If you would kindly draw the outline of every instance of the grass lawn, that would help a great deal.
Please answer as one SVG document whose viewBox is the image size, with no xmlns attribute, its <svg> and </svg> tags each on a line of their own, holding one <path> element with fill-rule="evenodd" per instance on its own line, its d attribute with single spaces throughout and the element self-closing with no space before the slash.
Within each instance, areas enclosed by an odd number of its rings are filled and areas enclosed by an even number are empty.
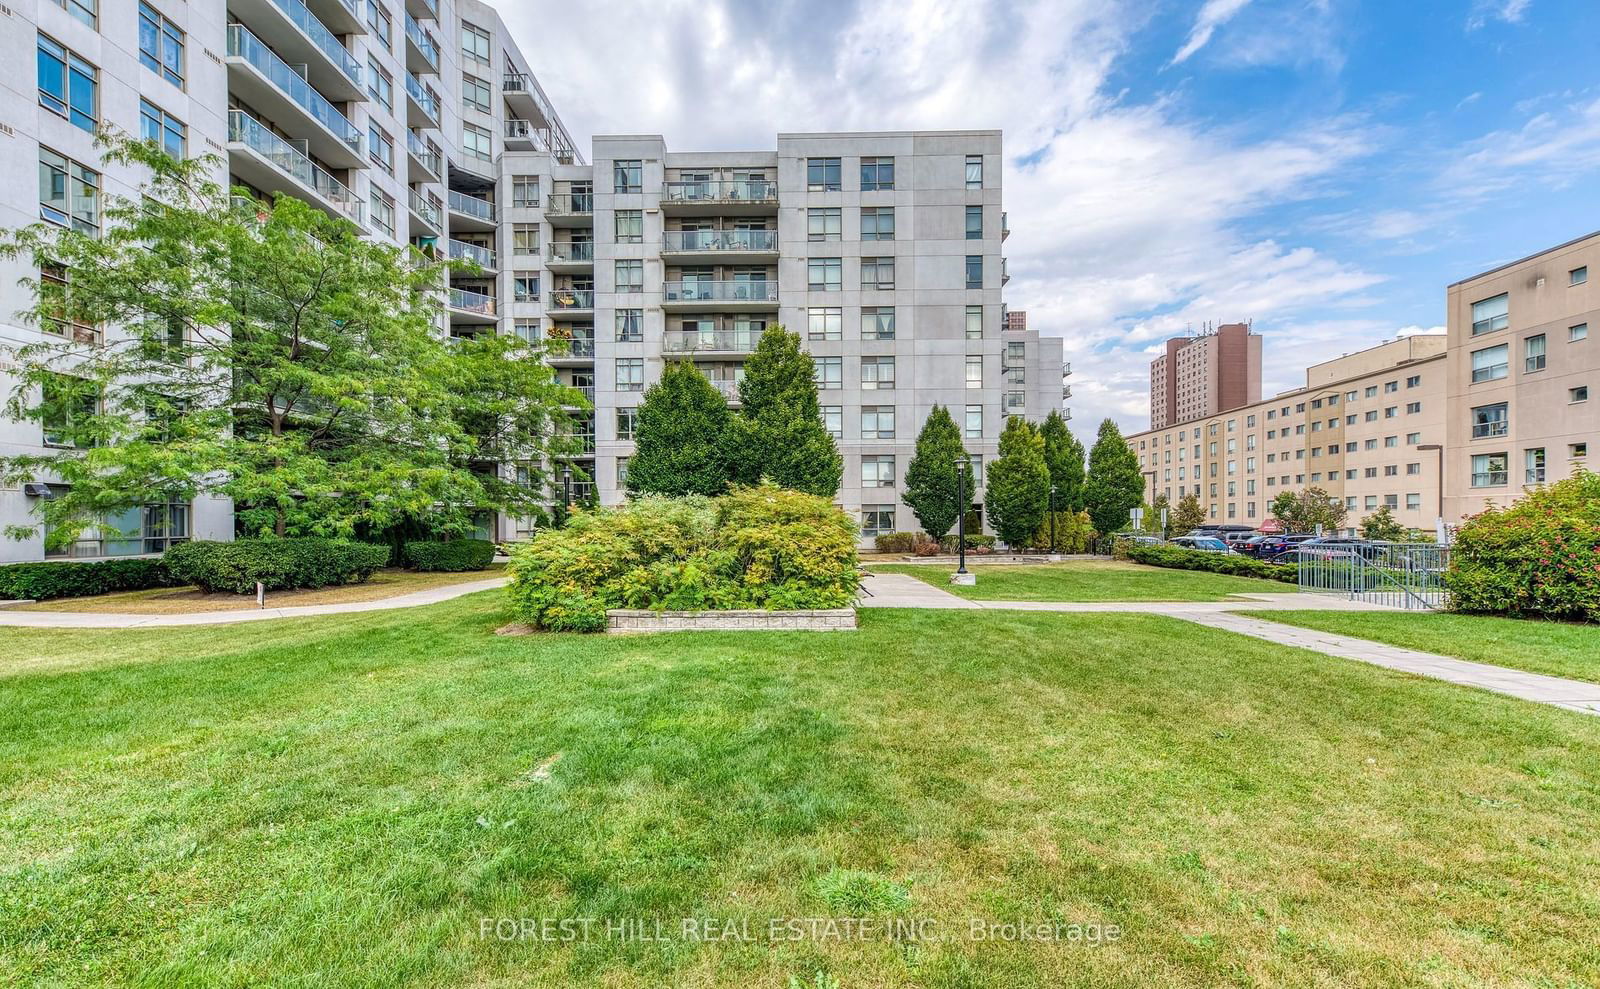
<svg viewBox="0 0 1600 989">
<path fill-rule="evenodd" d="M 1164 601 L 1187 602 L 1225 600 L 1229 594 L 1295 592 L 1295 586 L 1275 581 L 1146 566 L 1134 563 L 1103 561 L 1077 561 L 1054 564 L 1034 565 L 968 565 L 977 576 L 976 586 L 949 585 L 950 565 L 872 565 L 874 571 L 908 574 L 953 593 L 974 600 L 1091 602 L 1104 601 Z"/>
<path fill-rule="evenodd" d="M 1249 613 L 1253 617 L 1352 636 L 1428 652 L 1532 672 L 1600 683 L 1600 626 L 1438 613 L 1279 611 Z"/>
<path fill-rule="evenodd" d="M 1151 616 L 865 611 L 859 632 L 492 637 L 508 616 L 493 592 L 418 610 L 214 628 L 120 631 L 7 630 L 0 671 L 0 985 L 772 987 L 830 972 L 840 987 L 1577 985 L 1600 979 L 1600 720 Z M 573 942 L 479 937 L 483 918 L 660 920 L 664 941 L 609 936 L 603 924 Z M 883 914 L 914 923 L 922 938 L 831 938 L 826 928 L 767 927 L 771 919 Z M 1100 943 L 1023 941 L 974 938 L 972 921 L 1100 925 Z"/>
<path fill-rule="evenodd" d="M 10 610 L 67 612 L 120 613 L 163 615 L 244 609 L 256 606 L 254 596 L 222 592 L 206 594 L 191 586 L 118 593 L 87 597 L 57 599 L 18 607 Z M 488 570 L 458 573 L 418 572 L 396 569 L 379 570 L 366 583 L 313 590 L 274 591 L 267 594 L 267 606 L 277 608 L 378 600 L 433 588 L 496 578 L 504 574 L 505 564 L 492 564 Z"/>
</svg>

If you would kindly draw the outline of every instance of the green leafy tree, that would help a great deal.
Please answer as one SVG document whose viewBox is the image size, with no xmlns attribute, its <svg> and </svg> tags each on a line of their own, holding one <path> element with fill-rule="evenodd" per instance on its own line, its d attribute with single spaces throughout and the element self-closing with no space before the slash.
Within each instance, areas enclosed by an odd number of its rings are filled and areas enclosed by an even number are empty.
<svg viewBox="0 0 1600 989">
<path fill-rule="evenodd" d="M 902 499 L 910 508 L 925 532 L 936 540 L 949 532 L 961 514 L 970 508 L 973 498 L 974 479 L 959 427 L 944 406 L 934 405 L 917 438 L 914 454 L 904 474 L 905 492 Z M 957 497 L 964 492 L 965 499 L 958 508 Z"/>
<path fill-rule="evenodd" d="M 1144 520 L 1144 530 L 1149 533 L 1159 535 L 1162 531 L 1161 515 L 1163 510 L 1168 511 L 1168 520 L 1170 525 L 1172 512 L 1170 500 L 1166 494 L 1160 494 L 1146 510 Z"/>
<path fill-rule="evenodd" d="M 1083 446 L 1070 431 L 1066 421 L 1057 410 L 1052 410 L 1038 428 L 1044 443 L 1044 453 L 1052 483 L 1056 488 L 1056 510 L 1076 512 L 1084 509 L 1085 453 Z"/>
<path fill-rule="evenodd" d="M 740 408 L 725 435 L 725 455 L 733 481 L 751 486 L 766 478 L 779 486 L 831 498 L 838 492 L 844 465 L 833 439 L 822 422 L 811 357 L 802 348 L 799 336 L 776 325 L 764 332 L 755 350 L 746 362 L 740 388 Z"/>
<path fill-rule="evenodd" d="M 1019 417 L 1010 417 L 1002 433 L 999 442 L 999 456 L 989 468 L 985 492 L 985 509 L 989 523 L 1001 539 L 1010 547 L 1024 547 L 1046 517 L 1050 482 L 1049 472 L 1044 457 L 1044 444 L 1036 428 Z"/>
<path fill-rule="evenodd" d="M 1361 521 L 1360 528 L 1363 538 L 1376 541 L 1398 542 L 1405 537 L 1405 530 L 1395 518 L 1391 509 L 1385 505 Z"/>
<path fill-rule="evenodd" d="M 1089 455 L 1085 491 L 1086 505 L 1097 531 L 1103 534 L 1120 531 L 1129 525 L 1130 510 L 1143 504 L 1145 483 L 1136 454 L 1126 441 L 1113 421 L 1107 417 L 1100 425 L 1096 441 Z"/>
<path fill-rule="evenodd" d="M 1203 525 L 1207 522 L 1206 514 L 1197 497 L 1193 492 L 1186 492 L 1180 497 L 1177 507 L 1170 520 L 1170 532 L 1172 536 L 1184 535 L 1193 529 Z"/>
<path fill-rule="evenodd" d="M 725 459 L 726 437 L 733 418 L 723 397 L 689 360 L 667 362 L 660 381 L 651 386 L 638 410 L 634 454 L 628 462 L 627 487 L 631 494 L 688 495 L 716 495 L 728 490 L 731 475 Z"/>
<path fill-rule="evenodd" d="M 99 139 L 105 161 L 136 168 L 146 177 L 136 195 L 106 197 L 100 237 L 39 223 L 0 234 L 0 256 L 41 273 L 27 281 L 34 303 L 21 317 L 42 331 L 40 340 L 9 349 L 16 387 L 5 408 L 8 416 L 41 423 L 55 450 L 0 459 L 6 481 L 48 480 L 57 496 L 39 501 L 37 523 L 8 527 L 9 536 L 28 537 L 43 523 L 51 546 L 59 546 L 137 505 L 216 496 L 232 498 L 241 528 L 252 534 L 344 536 L 422 521 L 434 532 L 463 535 L 485 509 L 530 515 L 544 496 L 543 464 L 564 451 L 562 405 L 578 401 L 526 343 L 510 337 L 447 344 L 437 332 L 442 266 L 410 250 L 363 237 L 357 227 L 289 196 L 268 203 L 212 180 L 224 162 L 212 155 L 178 162 L 151 143 L 108 134 Z M 526 464 L 520 477 L 508 478 L 482 464 Z"/>
<path fill-rule="evenodd" d="M 1284 491 L 1274 498 L 1270 506 L 1273 516 L 1291 533 L 1313 533 L 1319 524 L 1326 530 L 1341 529 L 1345 524 L 1347 512 L 1343 502 L 1330 496 L 1321 487 L 1311 486 L 1300 492 Z"/>
</svg>

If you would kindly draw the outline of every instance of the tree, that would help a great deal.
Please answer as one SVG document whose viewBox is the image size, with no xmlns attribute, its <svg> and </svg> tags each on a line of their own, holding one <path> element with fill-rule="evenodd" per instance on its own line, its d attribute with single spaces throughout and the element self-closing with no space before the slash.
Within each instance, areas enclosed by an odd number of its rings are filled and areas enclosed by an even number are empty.
<svg viewBox="0 0 1600 989">
<path fill-rule="evenodd" d="M 578 399 L 521 339 L 493 337 L 452 346 L 439 337 L 437 291 L 446 268 L 413 250 L 362 237 L 359 228 L 289 196 L 266 202 L 213 180 L 226 164 L 214 155 L 178 161 L 151 143 L 109 134 L 98 139 L 106 161 L 139 168 L 147 177 L 136 195 L 105 197 L 100 236 L 39 224 L 0 234 L 0 256 L 40 271 L 25 319 L 42 330 L 41 341 L 9 349 L 16 384 L 6 414 L 42 424 L 58 450 L 0 459 L 0 474 L 9 482 L 44 480 L 55 493 L 35 509 L 54 548 L 137 506 L 215 496 L 233 499 L 240 528 L 251 534 L 342 536 L 420 521 L 447 535 L 470 531 L 473 513 L 491 510 L 526 516 L 543 500 L 543 463 L 565 451 L 562 405 Z M 526 464 L 517 484 L 482 465 Z M 23 539 L 38 530 L 38 523 L 8 527 L 8 535 Z"/>
<path fill-rule="evenodd" d="M 1048 468 L 1045 463 L 1043 442 L 1036 428 L 1019 417 L 1009 417 L 999 441 L 999 456 L 989 468 L 986 487 L 985 508 L 990 525 L 1007 545 L 1015 548 L 1025 546 L 1046 516 L 1050 481 Z"/>
<path fill-rule="evenodd" d="M 647 391 L 638 410 L 634 455 L 629 459 L 626 484 L 629 492 L 668 495 L 700 494 L 712 497 L 728 490 L 731 475 L 725 459 L 726 436 L 733 420 L 725 399 L 690 361 L 667 362 L 660 380 Z"/>
<path fill-rule="evenodd" d="M 838 493 L 844 465 L 833 439 L 822 422 L 811 357 L 802 349 L 799 336 L 776 325 L 763 333 L 758 346 L 746 362 L 740 388 L 740 408 L 725 436 L 725 455 L 733 481 L 753 486 L 766 478 L 779 486 L 828 497 Z"/>
<path fill-rule="evenodd" d="M 1137 455 L 1128 444 L 1113 421 L 1107 417 L 1100 426 L 1097 439 L 1089 455 L 1085 489 L 1086 506 L 1097 530 L 1102 535 L 1120 530 L 1129 526 L 1130 510 L 1142 504 L 1145 484 Z"/>
<path fill-rule="evenodd" d="M 1038 429 L 1044 443 L 1044 453 L 1052 483 L 1057 489 L 1055 505 L 1057 510 L 1076 512 L 1084 509 L 1085 452 L 1081 443 L 1073 436 L 1065 420 L 1057 410 L 1052 410 Z"/>
<path fill-rule="evenodd" d="M 1166 494 L 1160 494 L 1147 508 L 1144 515 L 1144 531 L 1153 534 L 1160 534 L 1162 530 L 1161 514 L 1164 508 L 1168 511 L 1168 518 L 1170 524 L 1171 514 L 1170 500 Z"/>
<path fill-rule="evenodd" d="M 1175 512 L 1171 517 L 1170 532 L 1173 536 L 1186 534 L 1193 529 L 1203 525 L 1207 522 L 1206 514 L 1197 497 L 1193 492 L 1186 492 L 1180 498 Z"/>
<path fill-rule="evenodd" d="M 1385 505 L 1361 521 L 1360 528 L 1363 538 L 1375 541 L 1397 542 L 1405 538 L 1405 530 L 1395 518 L 1390 508 Z"/>
<path fill-rule="evenodd" d="M 1344 527 L 1347 511 L 1342 501 L 1328 495 L 1323 488 L 1312 486 L 1299 493 L 1284 491 L 1274 498 L 1270 506 L 1273 516 L 1291 533 L 1313 533 L 1319 524 L 1326 530 L 1334 530 Z"/>
<path fill-rule="evenodd" d="M 972 504 L 974 480 L 959 428 L 945 407 L 934 405 L 917 438 L 914 454 L 904 474 L 905 492 L 902 499 L 912 510 L 923 530 L 934 539 L 942 538 Z M 958 508 L 957 497 L 963 490 L 965 499 Z"/>
</svg>

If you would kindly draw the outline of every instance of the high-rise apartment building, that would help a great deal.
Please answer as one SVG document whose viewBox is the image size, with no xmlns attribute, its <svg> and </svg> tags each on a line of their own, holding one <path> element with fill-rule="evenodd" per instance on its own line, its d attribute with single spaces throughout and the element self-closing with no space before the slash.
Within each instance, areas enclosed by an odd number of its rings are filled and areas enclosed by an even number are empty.
<svg viewBox="0 0 1600 989">
<path fill-rule="evenodd" d="M 1223 324 L 1215 330 L 1196 336 L 1174 337 L 1166 342 L 1164 353 L 1151 362 L 1151 429 L 1158 429 L 1176 423 L 1228 411 L 1261 400 L 1261 336 L 1253 333 L 1247 323 Z"/>
</svg>

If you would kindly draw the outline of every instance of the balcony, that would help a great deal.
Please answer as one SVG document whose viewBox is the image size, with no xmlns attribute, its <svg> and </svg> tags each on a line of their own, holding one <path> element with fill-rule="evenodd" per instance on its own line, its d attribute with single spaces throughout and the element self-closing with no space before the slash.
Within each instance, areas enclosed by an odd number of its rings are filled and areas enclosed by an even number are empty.
<svg viewBox="0 0 1600 989">
<path fill-rule="evenodd" d="M 665 183 L 660 204 L 664 212 L 679 215 L 699 215 L 714 214 L 737 215 L 771 214 L 776 212 L 778 201 L 777 185 L 774 181 L 759 179 L 672 181 Z"/>
<path fill-rule="evenodd" d="M 588 366 L 593 364 L 595 352 L 595 342 L 593 338 L 577 336 L 566 338 L 552 335 L 547 341 L 546 361 L 555 366 Z"/>
<path fill-rule="evenodd" d="M 711 379 L 710 384 L 731 404 L 740 404 L 741 400 L 739 392 L 739 381 L 733 380 Z"/>
<path fill-rule="evenodd" d="M 594 243 L 589 241 L 577 241 L 561 242 L 557 241 L 550 243 L 546 263 L 547 268 L 554 271 L 563 270 L 581 270 L 592 269 L 594 257 Z"/>
<path fill-rule="evenodd" d="M 580 410 L 592 409 L 595 396 L 595 385 L 575 385 L 566 385 L 583 398 L 583 405 L 572 402 L 563 402 L 563 407 L 567 409 Z"/>
<path fill-rule="evenodd" d="M 442 206 L 435 200 L 424 196 L 414 188 L 408 192 L 408 205 L 413 221 L 413 234 L 416 227 L 425 227 L 427 233 L 436 237 L 444 232 Z"/>
<path fill-rule="evenodd" d="M 551 150 L 551 132 L 549 128 L 540 127 L 535 122 L 525 119 L 513 118 L 505 120 L 504 137 L 506 149 L 514 151 L 544 151 Z"/>
<path fill-rule="evenodd" d="M 453 190 L 449 190 L 447 196 L 448 208 L 454 220 L 461 220 L 461 229 L 495 230 L 497 221 L 497 212 L 495 203 Z"/>
<path fill-rule="evenodd" d="M 331 31 L 340 35 L 365 35 L 368 31 L 360 0 L 305 0 L 306 4 Z"/>
<path fill-rule="evenodd" d="M 730 263 L 745 260 L 767 260 L 778 253 L 777 231 L 761 229 L 724 229 L 720 230 L 665 230 L 662 251 L 663 255 L 708 255 Z"/>
<path fill-rule="evenodd" d="M 552 289 L 548 309 L 557 312 L 568 312 L 591 311 L 594 306 L 594 291 L 590 289 Z"/>
<path fill-rule="evenodd" d="M 404 19 L 407 55 L 407 69 L 412 72 L 438 74 L 440 65 L 440 53 L 437 41 L 433 38 L 432 34 L 420 25 L 411 13 L 407 12 Z"/>
<path fill-rule="evenodd" d="M 485 323 L 495 322 L 497 318 L 496 300 L 493 296 L 458 288 L 450 288 L 448 295 L 448 304 L 452 324 Z"/>
<path fill-rule="evenodd" d="M 1070 376 L 1072 372 L 1070 362 L 1063 362 L 1062 367 L 1062 374 L 1063 378 Z"/>
<path fill-rule="evenodd" d="M 1011 277 L 1008 272 L 1008 259 L 1003 257 L 1001 259 L 1001 282 L 1003 286 L 1008 283 Z"/>
<path fill-rule="evenodd" d="M 407 122 L 409 127 L 438 127 L 440 119 L 439 98 L 436 92 L 408 71 L 405 84 L 408 106 Z"/>
<path fill-rule="evenodd" d="M 1070 399 L 1072 396 L 1072 389 L 1071 385 L 1064 385 L 1062 388 L 1062 400 Z"/>
<path fill-rule="evenodd" d="M 663 284 L 662 304 L 667 307 L 712 309 L 725 308 L 746 308 L 773 309 L 778 302 L 778 283 L 774 281 L 668 281 Z"/>
<path fill-rule="evenodd" d="M 592 226 L 594 198 L 592 192 L 553 194 L 547 197 L 544 206 L 545 219 L 553 226 L 570 226 L 585 227 Z"/>
<path fill-rule="evenodd" d="M 333 215 L 361 224 L 364 217 L 364 204 L 349 189 L 293 146 L 243 111 L 232 109 L 229 113 L 229 168 L 242 179 L 264 192 L 289 194 L 318 206 Z"/>
<path fill-rule="evenodd" d="M 367 98 L 363 83 L 363 64 L 344 46 L 337 34 L 300 0 L 230 0 L 229 10 L 245 21 L 258 25 L 275 40 L 275 50 L 292 64 L 304 64 L 306 77 L 314 87 L 335 101 L 361 101 Z"/>
<path fill-rule="evenodd" d="M 1008 213 L 1002 210 L 1001 217 L 1001 235 L 1002 241 L 1008 237 L 1010 232 L 1008 221 Z"/>
<path fill-rule="evenodd" d="M 418 18 L 438 20 L 439 15 L 438 0 L 406 0 L 405 5 L 408 13 Z"/>
<path fill-rule="evenodd" d="M 671 354 L 689 354 L 710 356 L 748 354 L 754 351 L 764 331 L 755 329 L 734 329 L 730 330 L 672 331 L 666 334 L 663 341 L 663 352 Z"/>
<path fill-rule="evenodd" d="M 336 168 L 365 168 L 366 164 L 362 133 L 304 78 L 241 24 L 234 23 L 227 28 L 227 65 L 230 90 L 245 103 L 258 108 L 281 125 L 299 124 L 312 154 Z"/>
<path fill-rule="evenodd" d="M 492 272 L 497 269 L 497 259 L 496 252 L 488 248 L 454 239 L 447 241 L 447 255 L 451 261 L 467 262 L 483 270 Z"/>
<path fill-rule="evenodd" d="M 442 182 L 444 177 L 442 154 L 438 147 L 425 139 L 416 132 L 408 129 L 406 139 L 407 152 L 409 157 L 410 171 L 410 181 L 419 181 Z"/>
</svg>

